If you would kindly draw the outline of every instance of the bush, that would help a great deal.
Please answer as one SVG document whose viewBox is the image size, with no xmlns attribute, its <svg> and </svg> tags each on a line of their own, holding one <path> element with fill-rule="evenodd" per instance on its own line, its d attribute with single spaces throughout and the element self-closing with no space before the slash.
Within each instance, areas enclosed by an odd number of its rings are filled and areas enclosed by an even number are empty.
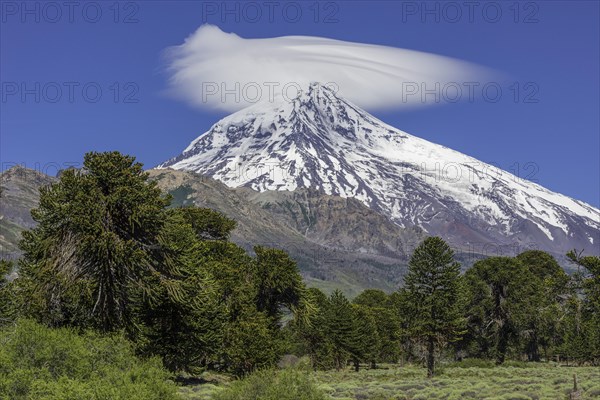
<svg viewBox="0 0 600 400">
<path fill-rule="evenodd" d="M 162 400 L 175 399 L 175 384 L 168 381 L 169 375 L 162 367 L 159 359 L 140 360 L 134 356 L 131 344 L 120 335 L 104 336 L 93 333 L 78 335 L 74 330 L 66 328 L 54 329 L 48 328 L 30 320 L 19 320 L 15 325 L 3 328 L 0 332 L 0 399 L 8 398 L 18 400 L 22 399 L 63 400 L 113 399 L 134 400 L 158 399 Z"/>
<path fill-rule="evenodd" d="M 461 361 L 457 361 L 446 364 L 443 368 L 485 368 L 483 369 L 494 368 L 496 365 L 493 360 L 489 360 L 476 358 L 469 358 Z"/>
<path fill-rule="evenodd" d="M 305 400 L 326 400 L 325 395 L 316 386 L 309 372 L 298 369 L 289 368 L 281 371 L 267 370 L 260 371 L 253 374 L 242 380 L 232 383 L 229 387 L 218 393 L 214 396 L 214 400 L 296 400 L 300 399 Z"/>
<path fill-rule="evenodd" d="M 510 360 L 509 360 L 501 364 L 505 367 L 522 368 L 534 368 L 537 366 L 542 365 L 546 365 L 540 363 L 524 361 Z"/>
</svg>

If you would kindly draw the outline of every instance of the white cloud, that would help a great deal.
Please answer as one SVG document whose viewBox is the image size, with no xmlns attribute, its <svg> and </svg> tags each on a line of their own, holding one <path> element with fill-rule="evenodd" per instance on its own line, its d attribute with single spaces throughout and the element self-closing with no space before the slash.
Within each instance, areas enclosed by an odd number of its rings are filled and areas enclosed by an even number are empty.
<svg viewBox="0 0 600 400">
<path fill-rule="evenodd" d="M 296 84 L 304 88 L 312 82 L 329 83 L 337 90 L 339 95 L 366 109 L 400 108 L 424 106 L 455 99 L 457 91 L 461 89 L 461 99 L 468 98 L 469 90 L 464 82 L 480 82 L 489 73 L 486 69 L 463 61 L 429 53 L 383 46 L 350 42 L 310 36 L 293 36 L 259 39 L 244 39 L 232 33 L 226 33 L 211 25 L 203 25 L 180 45 L 166 49 L 171 92 L 198 107 L 235 111 L 260 101 L 272 100 L 271 95 L 280 96 L 285 86 L 288 97 L 294 97 Z M 427 94 L 426 90 L 436 92 L 437 96 L 431 93 Z"/>
</svg>

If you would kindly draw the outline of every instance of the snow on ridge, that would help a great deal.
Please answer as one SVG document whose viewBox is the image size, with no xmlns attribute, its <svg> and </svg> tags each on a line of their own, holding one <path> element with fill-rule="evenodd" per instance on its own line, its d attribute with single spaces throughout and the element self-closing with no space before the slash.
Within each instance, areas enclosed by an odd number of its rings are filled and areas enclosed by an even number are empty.
<svg viewBox="0 0 600 400">
<path fill-rule="evenodd" d="M 568 236 L 573 218 L 580 218 L 589 229 L 600 230 L 600 211 L 590 205 L 555 192 L 459 152 L 414 136 L 384 123 L 368 113 L 338 97 L 329 88 L 313 86 L 292 102 L 257 104 L 223 118 L 188 146 L 182 155 L 159 166 L 211 174 L 229 186 L 249 186 L 256 190 L 296 190 L 299 186 L 318 188 L 329 194 L 356 198 L 369 206 L 377 206 L 397 222 L 406 217 L 404 207 L 415 195 L 435 198 L 444 203 L 455 201 L 466 210 L 491 224 L 502 225 L 510 233 L 515 217 L 534 223 L 550 241 L 555 239 L 550 228 L 558 228 Z M 421 224 L 420 215 L 413 215 L 414 224 Z"/>
</svg>

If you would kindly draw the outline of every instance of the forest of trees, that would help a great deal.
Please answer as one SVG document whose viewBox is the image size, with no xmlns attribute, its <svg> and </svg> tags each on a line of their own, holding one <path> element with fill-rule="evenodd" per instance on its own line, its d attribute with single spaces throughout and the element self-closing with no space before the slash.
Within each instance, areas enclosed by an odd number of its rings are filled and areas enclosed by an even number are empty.
<svg viewBox="0 0 600 400">
<path fill-rule="evenodd" d="M 228 239 L 236 222 L 217 212 L 195 207 L 171 208 L 169 196 L 162 193 L 133 158 L 116 152 L 86 154 L 83 169 L 63 171 L 58 182 L 41 190 L 39 207 L 31 212 L 38 226 L 23 233 L 22 257 L 14 263 L 0 261 L 0 328 L 28 319 L 54 329 L 68 328 L 104 336 L 122 332 L 140 358 L 158 357 L 169 371 L 194 373 L 205 370 L 227 371 L 238 376 L 277 364 L 284 353 L 309 357 L 314 369 L 376 368 L 379 363 L 423 363 L 432 377 L 439 359 L 492 358 L 498 365 L 509 359 L 539 361 L 560 358 L 573 363 L 600 364 L 600 258 L 571 251 L 567 256 L 580 268 L 578 273 L 568 276 L 553 257 L 541 251 L 527 251 L 515 257 L 492 257 L 479 261 L 463 275 L 450 247 L 441 238 L 429 237 L 414 250 L 403 287 L 391 295 L 379 290 L 366 290 L 352 300 L 337 290 L 328 296 L 318 289 L 305 287 L 296 265 L 284 251 L 256 246 L 252 256 Z M 4 276 L 16 267 L 19 278 L 9 282 Z"/>
</svg>

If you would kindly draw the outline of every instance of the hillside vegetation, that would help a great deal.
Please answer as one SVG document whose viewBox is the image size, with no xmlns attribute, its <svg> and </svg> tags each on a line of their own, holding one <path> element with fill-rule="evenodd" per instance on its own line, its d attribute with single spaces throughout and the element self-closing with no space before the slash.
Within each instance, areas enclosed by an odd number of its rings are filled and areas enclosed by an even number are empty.
<svg viewBox="0 0 600 400">
<path fill-rule="evenodd" d="M 142 400 L 177 399 L 175 383 L 168 381 L 169 375 L 163 368 L 160 358 L 140 359 L 135 356 L 133 345 L 120 335 L 100 335 L 91 331 L 81 334 L 70 328 L 49 328 L 30 320 L 19 320 L 13 325 L 0 329 L 0 399 L 18 400 L 23 399 L 50 400 L 89 400 L 100 399 L 123 400 Z"/>
<path fill-rule="evenodd" d="M 515 257 L 491 257 L 480 260 L 464 273 L 450 246 L 439 237 L 426 237 L 411 253 L 403 286 L 391 294 L 371 288 L 350 299 L 338 289 L 328 295 L 318 289 L 306 287 L 295 261 L 284 251 L 257 245 L 249 252 L 229 240 L 237 222 L 209 208 L 173 206 L 171 200 L 131 156 L 110 152 L 85 154 L 83 170 L 64 170 L 57 182 L 41 188 L 39 206 L 31 212 L 35 227 L 24 232 L 19 248 L 23 255 L 15 262 L 0 261 L 0 398 L 19 399 L 173 399 L 175 381 L 218 399 L 254 399 L 391 398 L 549 398 L 569 392 L 570 369 L 549 367 L 551 361 L 578 365 L 581 383 L 575 395 L 596 396 L 595 378 L 600 364 L 600 258 L 573 250 L 566 255 L 579 272 L 568 276 L 551 255 L 541 251 L 526 251 Z M 17 267 L 20 274 L 12 281 L 6 276 Z M 277 366 L 292 365 L 293 369 L 277 370 Z"/>
</svg>

